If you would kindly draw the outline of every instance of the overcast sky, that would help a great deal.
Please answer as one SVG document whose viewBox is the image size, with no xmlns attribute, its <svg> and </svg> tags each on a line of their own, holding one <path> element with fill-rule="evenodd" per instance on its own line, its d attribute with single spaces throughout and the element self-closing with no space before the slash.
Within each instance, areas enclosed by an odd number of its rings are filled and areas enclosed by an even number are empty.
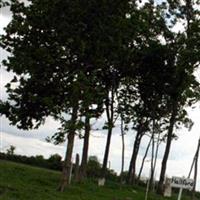
<svg viewBox="0 0 200 200">
<path fill-rule="evenodd" d="M 4 117 L 0 117 L 0 150 L 5 151 L 11 144 L 16 146 L 16 153 L 24 155 L 36 155 L 41 154 L 48 158 L 50 154 L 58 153 L 63 156 L 64 156 L 66 148 L 66 144 L 56 146 L 52 144 L 45 142 L 45 138 L 53 134 L 59 126 L 59 123 L 55 121 L 51 118 L 47 118 L 46 123 L 37 130 L 25 131 L 19 130 L 15 127 L 9 125 L 9 121 Z M 199 105 L 196 105 L 196 109 L 189 109 L 189 115 L 194 122 L 194 126 L 190 132 L 184 128 L 178 131 L 179 139 L 173 142 L 169 159 L 167 169 L 167 176 L 187 176 L 194 156 L 200 134 L 200 118 Z M 121 167 L 121 141 L 119 125 L 118 123 L 114 129 L 111 144 L 109 159 L 111 166 L 115 171 L 119 172 Z M 92 131 L 89 147 L 89 155 L 97 155 L 100 161 L 102 162 L 106 140 L 106 131 L 98 130 L 100 131 Z M 131 155 L 135 135 L 133 131 L 129 131 L 125 137 L 126 148 L 125 153 L 125 169 L 127 170 Z M 0 69 L 0 96 L 1 100 L 5 100 L 7 97 L 4 86 L 12 78 L 13 74 L 7 72 L 2 66 Z M 0 34 L 3 34 L 3 28 L 7 25 L 10 20 L 11 16 L 7 9 L 5 9 L 0 11 Z M 149 139 L 147 136 L 143 138 L 138 160 L 137 170 L 139 169 L 142 157 Z M 75 158 L 76 153 L 82 154 L 82 140 L 76 138 L 74 151 L 73 154 L 73 158 Z M 166 145 L 162 144 L 159 153 L 159 158 L 155 176 L 159 177 L 160 165 L 165 146 Z M 96 122 L 94 126 L 101 128 L 103 125 L 106 117 L 104 116 Z M 146 161 L 143 175 L 148 177 L 149 171 L 150 163 Z M 6 58 L 6 53 L 0 48 L 0 60 Z M 182 28 L 180 24 L 174 28 L 178 31 Z M 200 190 L 200 179 L 198 179 L 198 190 Z M 200 173 L 200 164 L 198 170 Z"/>
</svg>

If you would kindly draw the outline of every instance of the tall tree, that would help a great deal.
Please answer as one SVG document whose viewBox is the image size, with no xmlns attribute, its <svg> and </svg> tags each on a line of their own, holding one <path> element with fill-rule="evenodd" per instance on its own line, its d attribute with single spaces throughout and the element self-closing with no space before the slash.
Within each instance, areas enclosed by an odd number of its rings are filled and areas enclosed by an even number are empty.
<svg viewBox="0 0 200 200">
<path fill-rule="evenodd" d="M 145 160 L 148 154 L 149 150 L 152 140 L 152 139 L 151 137 L 146 148 L 146 150 L 142 160 L 141 166 L 138 174 L 137 181 L 138 183 L 140 180 L 143 169 Z"/>
<path fill-rule="evenodd" d="M 166 64 L 168 57 L 167 53 L 167 48 L 162 42 L 159 38 L 164 36 L 170 39 L 171 35 L 168 29 L 162 16 L 162 9 L 155 5 L 153 1 L 150 1 L 141 8 L 140 18 L 142 19 L 141 23 L 144 28 L 140 30 L 140 34 L 136 41 L 137 45 L 132 47 L 136 52 L 136 58 L 134 63 L 135 67 L 134 76 L 130 77 L 131 81 L 127 84 L 132 84 L 126 92 L 129 92 L 130 99 L 132 97 L 132 102 L 128 101 L 127 105 L 128 109 L 127 113 L 137 131 L 134 144 L 132 157 L 129 168 L 129 174 L 128 176 L 129 182 L 134 182 L 135 178 L 136 164 L 137 156 L 139 149 L 141 140 L 146 131 L 148 131 L 152 126 L 150 127 L 151 121 L 157 120 L 161 118 L 161 114 L 163 115 L 166 113 L 160 111 L 164 108 L 164 96 L 163 89 L 167 83 L 167 78 L 168 74 L 170 74 L 170 68 Z M 140 127 L 143 127 L 142 132 Z M 163 82 L 164 79 L 166 82 Z M 146 122 L 146 125 L 143 123 Z"/>
<path fill-rule="evenodd" d="M 124 169 L 125 155 L 125 141 L 124 137 L 125 135 L 125 131 L 123 118 L 121 115 L 121 130 L 122 144 L 122 153 L 121 166 L 120 181 L 121 185 L 123 182 L 123 175 Z"/>
<path fill-rule="evenodd" d="M 3 63 L 7 70 L 17 74 L 7 86 L 7 92 L 10 98 L 5 102 L 1 102 L 1 113 L 6 115 L 13 125 L 17 125 L 18 128 L 26 129 L 37 128 L 44 122 L 47 116 L 52 116 L 61 121 L 62 126 L 54 138 L 58 142 L 62 142 L 67 138 L 68 142 L 60 189 L 63 190 L 68 183 L 73 149 L 74 137 L 78 128 L 82 127 L 79 118 L 83 106 L 82 95 L 84 91 L 82 87 L 83 77 L 89 73 L 91 78 L 94 71 L 97 75 L 98 79 L 95 83 L 94 87 L 99 83 L 103 89 L 105 88 L 101 81 L 104 76 L 104 72 L 109 70 L 111 65 L 121 66 L 117 60 L 120 51 L 124 56 L 126 49 L 123 45 L 128 40 L 127 33 L 127 22 L 129 21 L 126 17 L 130 6 L 129 1 L 92 1 L 86 2 L 77 0 L 73 1 L 65 1 L 61 0 L 49 1 L 30 0 L 27 6 L 16 0 L 11 0 L 10 7 L 12 14 L 12 20 L 6 28 L 6 34 L 1 37 L 1 46 L 10 53 L 9 57 Z M 67 119 L 66 114 L 71 116 L 70 120 Z M 16 87 L 13 87 L 14 83 Z"/>
<path fill-rule="evenodd" d="M 162 163 L 158 190 L 159 194 L 163 192 L 163 186 L 167 164 L 167 161 L 169 156 L 171 144 L 174 132 L 174 128 L 179 120 L 184 123 L 187 113 L 183 108 L 188 105 L 192 105 L 195 101 L 199 99 L 199 95 L 198 93 L 199 89 L 199 85 L 195 78 L 193 74 L 199 62 L 199 57 L 196 56 L 199 55 L 198 33 L 199 29 L 197 24 L 199 23 L 198 14 L 195 9 L 196 5 L 189 0 L 181 2 L 177 1 L 177 2 L 168 1 L 169 7 L 168 16 L 171 17 L 171 26 L 173 27 L 180 18 L 186 22 L 185 31 L 181 33 L 175 35 L 173 41 L 170 45 L 171 47 L 171 51 L 174 52 L 174 61 L 172 62 L 172 66 L 174 69 L 174 73 L 171 79 L 171 87 L 168 91 L 169 99 L 169 107 L 171 115 L 170 116 L 166 147 Z M 198 4 L 198 2 L 195 3 Z"/>
<path fill-rule="evenodd" d="M 83 181 L 84 178 L 86 178 L 87 174 L 86 175 L 87 169 L 88 156 L 89 146 L 89 140 L 90 136 L 91 126 L 90 122 L 92 118 L 96 118 L 96 119 L 102 114 L 103 110 L 103 100 L 102 102 L 103 96 L 101 95 L 103 92 L 101 86 L 97 85 L 94 88 L 95 84 L 93 83 L 92 85 L 91 81 L 97 81 L 97 79 L 89 77 L 88 75 L 88 79 L 84 81 L 84 85 L 88 84 L 84 89 L 82 96 L 83 105 L 81 111 L 82 115 L 85 117 L 84 126 L 84 137 L 83 135 L 84 142 L 83 147 L 81 164 L 79 174 L 79 181 Z M 96 108 L 94 108 L 94 105 L 96 105 Z"/>
</svg>

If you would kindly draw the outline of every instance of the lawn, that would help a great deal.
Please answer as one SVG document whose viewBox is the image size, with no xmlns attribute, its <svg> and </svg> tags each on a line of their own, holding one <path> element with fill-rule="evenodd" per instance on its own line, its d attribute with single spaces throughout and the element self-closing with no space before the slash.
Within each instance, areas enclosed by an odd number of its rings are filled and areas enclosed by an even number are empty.
<svg viewBox="0 0 200 200">
<path fill-rule="evenodd" d="M 60 173 L 56 171 L 39 168 L 7 161 L 0 160 L 0 200 L 144 200 L 145 192 L 145 188 L 125 186 L 121 188 L 119 184 L 109 182 L 103 187 L 98 187 L 94 179 L 89 181 L 83 184 L 73 184 L 69 187 L 62 193 L 56 191 L 59 181 Z M 163 200 L 166 199 L 154 194 L 150 194 L 149 200 Z M 176 200 L 177 198 L 175 194 L 172 198 L 165 198 L 171 200 Z M 189 200 L 189 197 L 184 196 L 181 200 Z"/>
</svg>

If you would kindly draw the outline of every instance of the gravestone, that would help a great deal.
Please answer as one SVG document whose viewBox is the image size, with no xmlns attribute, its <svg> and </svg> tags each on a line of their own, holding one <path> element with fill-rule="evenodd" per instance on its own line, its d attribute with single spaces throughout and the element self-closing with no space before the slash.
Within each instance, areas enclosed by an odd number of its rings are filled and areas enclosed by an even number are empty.
<svg viewBox="0 0 200 200">
<path fill-rule="evenodd" d="M 166 178 L 164 188 L 164 197 L 171 197 L 172 193 L 171 183 L 171 179 L 170 178 Z"/>
<path fill-rule="evenodd" d="M 105 184 L 105 178 L 99 178 L 98 181 L 98 186 L 104 186 Z"/>
</svg>

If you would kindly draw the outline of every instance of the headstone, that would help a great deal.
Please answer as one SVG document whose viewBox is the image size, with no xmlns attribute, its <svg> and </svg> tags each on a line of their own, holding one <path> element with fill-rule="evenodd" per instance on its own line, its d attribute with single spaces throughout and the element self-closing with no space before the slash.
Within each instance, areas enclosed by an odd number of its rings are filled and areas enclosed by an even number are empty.
<svg viewBox="0 0 200 200">
<path fill-rule="evenodd" d="M 133 193 L 137 194 L 137 191 L 136 190 L 132 190 Z"/>
<path fill-rule="evenodd" d="M 130 197 L 126 197 L 125 200 L 134 200 Z"/>
<path fill-rule="evenodd" d="M 147 184 L 148 180 L 148 178 L 146 177 L 142 177 L 144 176 L 140 177 L 140 181 L 144 183 L 145 184 Z"/>
<path fill-rule="evenodd" d="M 105 178 L 99 178 L 98 181 L 98 186 L 104 186 L 105 184 Z"/>
<path fill-rule="evenodd" d="M 171 197 L 172 193 L 171 183 L 171 179 L 170 178 L 166 178 L 165 182 L 164 191 L 164 197 Z"/>
</svg>

